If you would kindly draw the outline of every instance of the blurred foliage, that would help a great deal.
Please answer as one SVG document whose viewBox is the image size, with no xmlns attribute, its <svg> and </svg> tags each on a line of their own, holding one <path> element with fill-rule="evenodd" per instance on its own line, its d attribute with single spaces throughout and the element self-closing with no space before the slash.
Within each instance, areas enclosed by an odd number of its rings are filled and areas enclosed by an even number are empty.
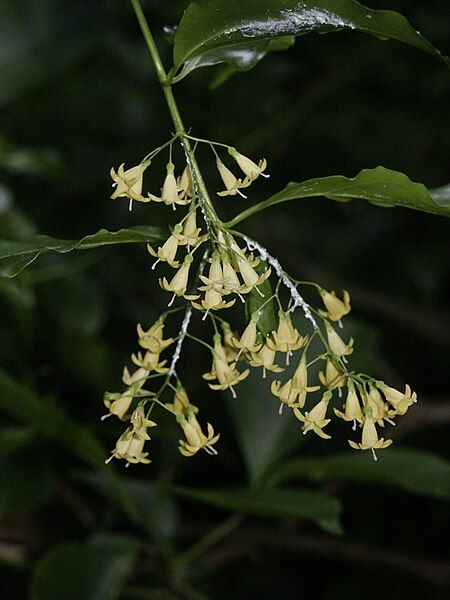
<svg viewBox="0 0 450 600">
<path fill-rule="evenodd" d="M 314 279 L 330 289 L 348 288 L 354 304 L 347 331 L 359 341 L 354 364 L 397 386 L 410 381 L 421 401 L 391 434 L 396 444 L 374 464 L 369 456 L 344 453 L 344 429 L 325 444 L 301 435 L 297 424 L 277 411 L 277 404 L 260 378 L 250 378 L 240 385 L 238 399 L 215 395 L 188 374 L 209 367 L 210 357 L 200 349 L 186 353 L 180 367 L 191 396 L 221 432 L 219 456 L 185 459 L 176 452 L 177 431 L 169 421 L 154 430 L 151 466 L 103 465 L 122 428 L 119 422 L 100 423 L 103 390 L 119 387 L 122 368 L 135 345 L 135 322 L 151 325 L 165 303 L 150 274 L 145 242 L 59 255 L 75 242 L 100 229 L 134 231 L 131 241 L 145 240 L 168 219 L 160 207 L 136 206 L 131 214 L 123 203 L 110 201 L 109 168 L 122 162 L 132 164 L 165 139 L 172 126 L 130 4 L 117 0 L 81 2 L 2 0 L 0 10 L 0 239 L 15 240 L 20 264 L 1 254 L 0 266 L 5 276 L 42 256 L 14 279 L 0 278 L 0 551 L 1 589 L 5 597 L 38 600 L 132 598 L 176 599 L 320 597 L 333 600 L 354 595 L 366 600 L 385 593 L 414 600 L 447 598 L 450 584 L 448 557 L 449 423 L 448 358 L 450 345 L 448 220 L 401 208 L 386 209 L 360 202 L 340 203 L 314 198 L 277 205 L 245 222 L 244 230 L 274 252 L 293 276 Z M 196 135 L 227 141 L 246 153 L 268 158 L 271 178 L 247 199 L 227 198 L 216 203 L 224 220 L 279 191 L 289 182 L 340 174 L 353 178 L 361 169 L 383 165 L 433 189 L 449 184 L 449 70 L 430 56 L 396 42 L 383 42 L 361 33 L 343 31 L 332 36 L 303 35 L 289 51 L 271 53 L 250 72 L 224 75 L 222 66 L 196 71 L 174 88 L 186 121 Z M 449 52 L 450 34 L 442 1 L 392 0 L 387 7 L 402 13 L 436 47 Z M 167 66 L 172 53 L 169 31 L 179 20 L 187 2 L 142 2 Z M 155 190 L 164 166 L 155 164 Z M 214 180 L 214 168 L 206 162 L 206 178 Z M 387 8 L 382 0 L 372 0 L 371 8 Z"/>
</svg>

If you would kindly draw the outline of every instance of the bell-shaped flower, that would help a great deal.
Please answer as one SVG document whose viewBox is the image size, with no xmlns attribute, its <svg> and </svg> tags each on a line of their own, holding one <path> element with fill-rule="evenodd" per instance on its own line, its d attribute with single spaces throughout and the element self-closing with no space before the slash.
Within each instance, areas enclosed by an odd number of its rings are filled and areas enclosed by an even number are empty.
<svg viewBox="0 0 450 600">
<path fill-rule="evenodd" d="M 328 342 L 329 347 L 331 351 L 335 356 L 340 357 L 350 355 L 353 351 L 353 341 L 352 337 L 346 345 L 338 334 L 328 322 L 326 322 L 326 330 Z"/>
<path fill-rule="evenodd" d="M 112 200 L 121 197 L 126 197 L 130 199 L 130 210 L 132 200 L 136 200 L 140 202 L 149 202 L 149 199 L 142 196 L 143 178 L 143 174 L 149 164 L 140 164 L 126 170 L 124 168 L 124 163 L 122 163 L 117 170 L 117 173 L 112 167 L 110 172 L 111 176 L 114 181 L 115 190 L 111 196 Z"/>
<path fill-rule="evenodd" d="M 251 159 L 241 154 L 234 148 L 230 147 L 228 150 L 229 154 L 235 159 L 239 166 L 246 176 L 247 186 L 261 175 L 264 177 L 268 177 L 270 176 L 264 173 L 267 166 L 267 163 L 265 159 L 261 159 L 258 164 L 254 163 Z"/>
<path fill-rule="evenodd" d="M 178 186 L 176 178 L 174 174 L 174 167 L 173 163 L 168 163 L 166 168 L 167 172 L 163 185 L 160 197 L 150 194 L 148 194 L 149 199 L 156 202 L 162 202 L 168 206 L 170 205 L 175 210 L 177 205 L 185 205 L 191 202 L 191 198 L 183 199 L 178 192 Z"/>
<path fill-rule="evenodd" d="M 271 268 L 268 268 L 260 275 L 256 272 L 253 266 L 251 257 L 242 256 L 244 257 L 237 257 L 237 265 L 243 280 L 244 284 L 239 290 L 240 293 L 249 293 L 254 287 L 263 297 L 263 294 L 258 290 L 257 286 L 262 284 L 270 276 Z"/>
<path fill-rule="evenodd" d="M 251 356 L 250 365 L 254 367 L 263 367 L 263 378 L 266 378 L 266 371 L 269 371 L 278 373 L 283 371 L 284 369 L 275 364 L 274 363 L 276 355 L 276 351 L 271 348 L 267 343 L 268 339 L 267 338 L 265 342 L 260 350 L 256 353 L 252 353 Z"/>
<path fill-rule="evenodd" d="M 173 296 L 169 306 L 171 306 L 176 296 L 180 297 L 182 296 L 188 300 L 194 300 L 198 298 L 198 295 L 186 295 L 189 276 L 189 271 L 193 258 L 191 254 L 187 254 L 182 265 L 169 283 L 165 277 L 159 280 L 160 286 L 165 290 L 173 293 Z"/>
<path fill-rule="evenodd" d="M 272 381 L 271 388 L 271 393 L 278 397 L 280 401 L 279 414 L 282 414 L 283 407 L 286 405 L 290 408 L 296 408 L 301 406 L 296 402 L 298 394 L 294 384 L 293 379 L 289 379 L 285 384 L 282 384 L 281 381 Z"/>
<path fill-rule="evenodd" d="M 320 294 L 327 310 L 318 310 L 320 315 L 333 321 L 340 321 L 342 317 L 349 313 L 351 309 L 349 292 L 345 290 L 343 292 L 343 300 L 339 299 L 334 291 L 329 292 L 325 290 L 321 289 Z"/>
<path fill-rule="evenodd" d="M 226 356 L 227 360 L 229 363 L 237 360 L 238 355 L 239 351 L 233 346 L 232 341 L 236 336 L 231 329 L 230 325 L 226 321 L 222 321 L 221 325 L 223 333 L 223 339 Z"/>
<path fill-rule="evenodd" d="M 165 403 L 165 405 L 173 414 L 178 415 L 182 415 L 187 416 L 190 410 L 196 415 L 199 411 L 197 406 L 191 404 L 188 396 L 185 389 L 179 384 L 176 389 L 176 391 L 172 403 Z"/>
<path fill-rule="evenodd" d="M 267 345 L 273 350 L 287 353 L 287 364 L 289 364 L 289 358 L 292 354 L 292 352 L 304 346 L 307 341 L 307 337 L 302 337 L 295 327 L 293 325 L 289 313 L 285 313 L 284 311 L 279 311 L 279 322 L 277 330 L 272 332 L 273 339 L 267 338 Z"/>
<path fill-rule="evenodd" d="M 205 285 L 198 287 L 199 291 L 205 291 L 205 296 L 200 303 L 192 302 L 193 306 L 201 310 L 203 309 L 207 311 L 212 310 L 217 310 L 230 307 L 235 303 L 235 300 L 227 302 L 221 297 L 231 292 L 224 288 L 224 278 L 221 263 L 220 254 L 215 252 L 212 257 L 209 272 L 209 276 L 200 275 L 200 279 Z"/>
<path fill-rule="evenodd" d="M 120 394 L 112 394 L 108 392 L 105 392 L 103 400 L 104 404 L 110 413 L 101 418 L 103 419 L 110 415 L 116 415 L 120 420 L 125 421 L 129 418 L 128 412 L 131 405 L 133 401 L 133 395 L 128 393 Z"/>
<path fill-rule="evenodd" d="M 308 375 L 307 368 L 306 351 L 304 351 L 297 368 L 292 379 L 293 381 L 293 386 L 296 391 L 298 398 L 297 402 L 300 408 L 304 406 L 306 399 L 307 393 L 316 391 L 320 389 L 320 386 L 308 386 Z"/>
<path fill-rule="evenodd" d="M 152 267 L 153 270 L 160 261 L 164 261 L 168 263 L 171 267 L 175 268 L 179 268 L 180 264 L 179 262 L 175 260 L 176 255 L 179 245 L 179 240 L 174 232 L 166 241 L 164 244 L 155 251 L 150 244 L 147 244 L 147 248 L 149 253 L 158 259 L 155 262 Z M 176 231 L 177 225 L 174 231 Z M 181 226 L 180 229 L 181 232 Z"/>
<path fill-rule="evenodd" d="M 393 388 L 388 386 L 382 382 L 378 382 L 377 385 L 384 395 L 386 399 L 395 409 L 395 414 L 404 415 L 411 405 L 417 402 L 417 394 L 412 391 L 409 385 L 405 385 L 405 392 L 403 393 Z"/>
<path fill-rule="evenodd" d="M 243 352 L 257 353 L 261 349 L 262 345 L 261 343 L 257 343 L 257 339 L 258 333 L 256 324 L 258 320 L 258 314 L 254 313 L 251 318 L 249 322 L 240 339 L 234 336 L 231 340 L 231 344 L 236 348 L 239 349 L 239 355 Z"/>
<path fill-rule="evenodd" d="M 220 434 L 216 435 L 211 424 L 207 422 L 207 434 L 204 434 L 193 411 L 190 411 L 186 419 L 185 415 L 177 414 L 177 420 L 180 425 L 181 426 L 186 437 L 186 440 L 179 440 L 179 450 L 181 454 L 187 457 L 190 457 L 196 454 L 200 449 L 204 449 L 209 454 L 214 455 L 218 453 L 212 446 L 218 441 Z"/>
<path fill-rule="evenodd" d="M 337 387 L 342 387 L 346 385 L 346 376 L 341 373 L 337 368 L 333 360 L 327 358 L 326 364 L 325 371 L 319 373 L 319 379 L 322 384 L 329 389 L 333 389 Z"/>
<path fill-rule="evenodd" d="M 137 324 L 138 341 L 139 345 L 146 350 L 150 351 L 151 353 L 158 354 L 160 353 L 171 344 L 173 343 L 173 338 L 163 339 L 164 320 L 160 318 L 146 331 L 143 329 L 141 324 Z"/>
<path fill-rule="evenodd" d="M 325 393 L 319 403 L 314 406 L 311 411 L 303 413 L 297 408 L 294 409 L 294 414 L 303 424 L 302 429 L 304 434 L 311 430 L 323 439 L 330 439 L 331 436 L 327 435 L 322 429 L 330 422 L 330 419 L 326 419 L 326 414 L 330 398 L 331 398 L 331 392 L 325 392 Z"/>
<path fill-rule="evenodd" d="M 186 165 L 181 176 L 177 180 L 177 188 L 179 193 L 182 198 L 194 198 L 194 189 L 192 175 L 191 171 L 188 165 Z"/>
<path fill-rule="evenodd" d="M 123 459 L 127 461 L 127 463 L 143 463 L 147 464 L 151 462 L 151 460 L 147 458 L 149 453 L 143 452 L 144 446 L 146 440 L 134 433 L 133 427 L 129 427 L 120 437 L 118 440 L 110 458 L 104 462 L 108 462 L 114 458 Z"/>
<path fill-rule="evenodd" d="M 370 416 L 366 416 L 364 422 L 362 430 L 362 442 L 358 443 L 348 440 L 351 447 L 355 449 L 366 450 L 371 450 L 375 461 L 378 460 L 375 451 L 377 449 L 385 448 L 392 444 L 392 439 L 385 440 L 382 438 L 379 439 L 376 427 L 374 421 Z"/>
<path fill-rule="evenodd" d="M 389 410 L 389 405 L 383 399 L 378 389 L 372 386 L 368 394 L 363 394 L 363 400 L 366 413 L 369 407 L 369 416 L 371 416 L 374 422 L 384 428 L 384 420 L 394 424 L 389 417 L 394 416 Z"/>
<path fill-rule="evenodd" d="M 226 196 L 240 194 L 243 198 L 247 197 L 240 191 L 242 187 L 247 187 L 251 182 L 249 181 L 245 183 L 240 179 L 236 178 L 232 172 L 224 165 L 220 159 L 217 159 L 217 168 L 219 172 L 221 178 L 224 184 L 226 189 L 222 191 L 216 193 L 220 196 Z"/>
<path fill-rule="evenodd" d="M 216 390 L 224 390 L 229 388 L 232 393 L 233 397 L 237 397 L 233 386 L 234 386 L 247 377 L 249 373 L 249 369 L 247 369 L 241 373 L 236 369 L 236 362 L 228 363 L 226 351 L 222 343 L 220 334 L 216 334 L 214 337 L 213 360 L 212 368 L 210 372 L 204 374 L 203 378 L 209 381 L 217 380 L 219 384 L 208 384 L 211 389 Z"/>
<path fill-rule="evenodd" d="M 192 210 L 183 222 L 175 226 L 173 233 L 177 240 L 180 246 L 186 245 L 189 252 L 205 240 L 209 236 L 205 235 L 200 235 L 201 229 L 197 227 L 196 218 L 196 210 Z"/>
<path fill-rule="evenodd" d="M 145 369 L 150 373 L 150 372 L 154 371 L 158 373 L 168 373 L 168 368 L 163 367 L 167 363 L 167 359 L 160 362 L 160 354 L 147 351 L 144 355 L 140 352 L 131 355 L 132 362 L 136 365 Z"/>
<path fill-rule="evenodd" d="M 157 426 L 156 422 L 149 420 L 145 415 L 144 408 L 140 403 L 134 411 L 131 417 L 131 423 L 133 430 L 133 434 L 140 438 L 144 440 L 149 440 L 150 438 L 147 432 L 147 428 Z"/>
<path fill-rule="evenodd" d="M 350 381 L 348 387 L 348 392 L 344 406 L 344 412 L 337 410 L 339 409 L 334 408 L 335 414 L 340 418 L 346 421 L 353 421 L 353 430 L 356 430 L 356 424 L 358 423 L 362 424 L 364 419 L 363 413 L 358 395 L 353 385 Z"/>
</svg>

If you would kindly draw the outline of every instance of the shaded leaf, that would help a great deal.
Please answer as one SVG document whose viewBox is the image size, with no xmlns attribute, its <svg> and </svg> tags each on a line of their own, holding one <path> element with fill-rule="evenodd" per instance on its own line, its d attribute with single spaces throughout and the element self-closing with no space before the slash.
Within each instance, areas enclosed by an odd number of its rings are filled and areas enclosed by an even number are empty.
<svg viewBox="0 0 450 600">
<path fill-rule="evenodd" d="M 225 399 L 227 409 L 231 416 L 239 445 L 251 480 L 255 481 L 274 463 L 305 441 L 305 437 L 300 435 L 298 422 L 289 411 L 285 411 L 281 416 L 278 412 L 279 404 L 276 397 L 270 392 L 270 385 L 272 378 L 269 374 L 267 379 L 263 380 L 261 370 L 252 369 L 249 376 L 239 384 L 237 400 L 226 394 Z M 283 377 L 283 381 L 289 376 L 285 373 L 277 374 L 277 378 Z"/>
<path fill-rule="evenodd" d="M 339 501 L 314 491 L 293 488 L 277 489 L 258 489 L 230 488 L 218 490 L 209 490 L 193 489 L 175 486 L 164 486 L 163 489 L 180 496 L 211 505 L 228 510 L 268 517 L 289 516 L 310 519 L 318 522 L 337 519 L 341 512 L 341 505 Z"/>
<path fill-rule="evenodd" d="M 32 426 L 35 430 L 60 443 L 89 464 L 98 467 L 104 467 L 105 452 L 102 446 L 84 424 L 80 423 L 64 414 L 60 408 L 47 401 L 41 400 L 35 393 L 22 383 L 15 380 L 0 369 L 0 407 L 3 411 Z"/>
<path fill-rule="evenodd" d="M 273 480 L 279 482 L 304 477 L 317 481 L 339 481 L 358 482 L 399 488 L 412 493 L 446 499 L 450 499 L 450 462 L 432 453 L 413 449 L 399 448 L 391 448 L 379 452 L 378 462 L 374 462 L 370 453 L 356 452 L 346 452 L 332 456 L 299 458 L 289 461 L 273 472 Z"/>
<path fill-rule="evenodd" d="M 400 206 L 444 216 L 450 216 L 450 203 L 448 198 L 440 191 L 432 196 L 423 184 L 412 182 L 405 174 L 387 169 L 381 166 L 373 169 L 362 170 L 354 179 L 341 176 L 332 176 L 308 180 L 302 183 L 290 183 L 281 191 L 268 199 L 249 208 L 227 223 L 227 226 L 232 227 L 246 218 L 264 209 L 279 203 L 296 199 L 323 196 L 333 200 L 346 202 L 354 198 L 364 199 L 378 206 L 387 207 Z"/>
<path fill-rule="evenodd" d="M 262 284 L 258 286 L 258 291 L 253 287 L 246 300 L 245 309 L 247 321 L 249 321 L 253 313 L 258 312 L 257 328 L 265 338 L 266 336 L 277 328 L 278 321 L 275 303 L 275 299 L 269 300 L 273 294 L 272 286 L 268 278 Z M 267 264 L 262 260 L 255 269 L 258 274 L 262 274 L 267 268 Z"/>
<path fill-rule="evenodd" d="M 129 536 L 114 534 L 109 534 L 96 537 L 86 543 L 65 543 L 51 550 L 39 563 L 33 577 L 31 599 L 36 600 L 100 600 L 109 600 L 119 597 L 121 588 L 132 567 L 132 563 L 139 549 L 139 541 Z"/>
<path fill-rule="evenodd" d="M 148 481 L 135 478 L 122 477 L 122 485 L 134 501 L 137 511 L 138 511 L 143 523 L 148 524 L 150 529 L 157 534 L 169 537 L 174 533 L 176 517 L 176 509 L 173 500 L 160 493 L 153 482 Z M 117 489 L 103 473 L 83 472 L 75 475 L 75 479 L 86 483 L 105 497 L 111 502 L 120 506 L 121 501 Z"/>
<path fill-rule="evenodd" d="M 181 77 L 193 70 L 200 67 L 226 62 L 239 69 L 250 68 L 260 61 L 271 49 L 271 43 L 275 38 L 303 35 L 310 32 L 324 33 L 346 29 L 362 31 L 383 39 L 396 39 L 425 51 L 441 59 L 441 53 L 410 25 L 406 18 L 396 12 L 371 10 L 352 0 L 249 0 L 194 0 L 187 8 L 175 33 L 174 64 L 177 71 L 182 67 Z"/>
<path fill-rule="evenodd" d="M 0 276 L 12 278 L 17 275 L 38 258 L 41 254 L 51 251 L 59 253 L 65 253 L 75 250 L 86 250 L 115 244 L 130 243 L 141 243 L 163 239 L 162 230 L 148 226 L 138 226 L 113 232 L 102 229 L 94 234 L 86 236 L 77 241 L 69 240 L 59 240 L 43 235 L 36 236 L 27 241 L 5 240 L 0 240 Z"/>
</svg>

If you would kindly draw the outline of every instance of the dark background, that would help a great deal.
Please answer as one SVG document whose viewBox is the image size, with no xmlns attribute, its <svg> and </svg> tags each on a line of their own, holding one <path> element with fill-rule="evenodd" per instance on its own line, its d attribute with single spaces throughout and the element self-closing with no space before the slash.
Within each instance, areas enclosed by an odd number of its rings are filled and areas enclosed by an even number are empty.
<svg viewBox="0 0 450 600">
<path fill-rule="evenodd" d="M 110 166 L 132 165 L 169 137 L 171 123 L 131 7 L 124 1 L 2 1 L 0 9 L 0 238 L 23 239 L 37 232 L 74 240 L 103 227 L 113 230 L 140 224 L 160 226 L 173 217 L 161 208 L 142 204 L 129 213 L 125 202 L 110 200 Z M 229 216 L 281 189 L 287 182 L 334 174 L 353 176 L 361 169 L 380 165 L 400 171 L 432 188 L 449 182 L 449 70 L 427 55 L 396 42 L 385 42 L 354 32 L 302 36 L 291 51 L 271 55 L 250 72 L 236 75 L 216 89 L 210 89 L 216 70 L 200 69 L 174 88 L 183 116 L 195 135 L 229 143 L 255 158 L 267 157 L 271 178 L 254 186 L 247 202 L 235 197 L 217 201 L 219 215 Z M 384 209 L 357 200 L 344 204 L 323 199 L 308 199 L 276 206 L 244 223 L 241 229 L 270 249 L 294 277 L 314 280 L 331 289 L 348 289 L 354 302 L 349 326 L 359 348 L 358 365 L 397 387 L 409 381 L 421 400 L 392 435 L 396 445 L 428 450 L 448 459 L 450 318 L 449 311 L 449 223 L 442 218 L 403 209 Z M 157 554 L 148 571 L 136 565 L 129 577 L 130 586 L 153 589 L 145 597 L 122 591 L 118 597 L 167 598 L 373 598 L 383 595 L 412 599 L 448 597 L 448 504 L 443 500 L 362 484 L 330 483 L 324 489 L 343 500 L 345 537 L 324 536 L 317 527 L 285 520 L 248 519 L 222 553 L 214 547 L 217 569 L 193 571 L 193 582 L 206 596 L 171 589 L 165 559 Z M 123 428 L 116 422 L 100 423 L 103 390 L 120 390 L 121 369 L 136 346 L 135 323 L 151 324 L 165 306 L 166 296 L 161 293 L 144 247 L 139 245 L 42 258 L 15 280 L 0 280 L 0 347 L 2 368 L 32 389 L 42 401 L 83 423 L 110 449 Z M 27 598 L 35 566 L 56 544 L 84 540 L 96 532 L 136 533 L 136 527 L 86 479 L 95 477 L 64 444 L 56 443 L 26 413 L 20 418 L 7 408 L 0 415 L 0 584 L 8 598 Z M 199 375 L 210 367 L 210 357 L 193 346 L 179 369 L 193 400 L 221 432 L 220 454 L 215 463 L 205 454 L 186 461 L 176 454 L 177 431 L 169 424 L 152 442 L 152 465 L 117 469 L 121 475 L 150 484 L 159 479 L 193 487 L 244 485 L 251 453 L 261 452 L 257 443 L 243 454 L 238 410 L 206 388 Z M 371 7 L 398 10 L 442 52 L 449 53 L 448 7 L 441 1 L 371 1 Z M 167 518 L 173 544 L 185 549 L 227 516 L 221 511 L 178 499 Z M 178 22 L 186 2 L 143 2 L 166 65 L 170 64 L 171 46 L 162 29 Z M 346 450 L 346 432 L 326 444 L 313 439 L 292 453 L 325 454 Z M 152 165 L 151 191 L 156 194 L 162 182 L 163 160 Z M 204 153 L 205 175 L 218 185 L 211 159 Z M 263 445 L 276 413 L 255 434 Z M 261 393 L 249 385 L 237 400 L 246 416 L 245 395 Z M 291 449 L 300 435 L 297 428 L 285 443 Z M 297 535 L 299 544 L 290 546 L 282 540 Z"/>
</svg>

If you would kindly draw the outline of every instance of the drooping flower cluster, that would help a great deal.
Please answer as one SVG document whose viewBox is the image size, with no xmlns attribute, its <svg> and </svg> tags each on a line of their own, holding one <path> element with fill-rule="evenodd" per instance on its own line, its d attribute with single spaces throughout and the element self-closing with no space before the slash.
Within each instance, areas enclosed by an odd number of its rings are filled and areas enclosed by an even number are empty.
<svg viewBox="0 0 450 600">
<path fill-rule="evenodd" d="M 184 434 L 178 446 L 182 456 L 191 457 L 201 449 L 216 455 L 215 445 L 219 438 L 211 424 L 201 425 L 198 420 L 199 408 L 191 403 L 175 369 L 185 336 L 210 348 L 212 368 L 202 376 L 212 391 L 230 391 L 233 397 L 237 397 L 236 387 L 248 377 L 251 369 L 260 370 L 264 380 L 273 373 L 269 388 L 279 403 L 278 413 L 291 409 L 304 435 L 311 432 L 324 439 L 330 439 L 330 422 L 334 416 L 351 423 L 353 431 L 361 430 L 361 441 L 348 440 L 352 448 L 371 451 L 376 461 L 375 451 L 390 445 L 392 440 L 380 438 L 377 429 L 403 415 L 417 399 L 408 385 L 403 393 L 367 375 L 351 371 L 347 365 L 354 348 L 354 339 L 344 340 L 336 329 L 351 309 L 349 292 L 344 291 L 341 298 L 333 291 L 328 291 L 313 283 L 324 305 L 315 309 L 303 300 L 297 288 L 302 284 L 285 273 L 277 260 L 261 250 L 258 257 L 251 251 L 262 247 L 255 243 L 238 244 L 239 233 L 230 230 L 217 218 L 204 188 L 199 188 L 199 172 L 192 160 L 185 166 L 181 176 L 176 178 L 171 147 L 176 137 L 146 157 L 141 164 L 126 170 L 123 164 L 111 173 L 114 183 L 113 199 L 126 197 L 131 202 L 158 202 L 175 209 L 185 206 L 188 212 L 170 229 L 170 235 L 160 246 L 147 244 L 148 252 L 155 260 L 152 265 L 153 271 L 161 262 L 176 272 L 159 278 L 159 286 L 170 294 L 167 311 L 146 331 L 139 323 L 137 330 L 140 351 L 130 357 L 135 369 L 131 372 L 125 366 L 122 380 L 126 387 L 123 393 L 105 393 L 104 403 L 109 413 L 130 424 L 117 442 L 111 456 L 128 462 L 151 462 L 143 447 L 150 438 L 146 430 L 157 425 L 150 417 L 158 406 L 172 415 Z M 241 195 L 260 176 L 267 177 L 265 159 L 255 163 L 230 146 L 227 153 L 235 160 L 243 175 L 239 178 L 223 163 L 212 142 L 208 142 L 214 152 L 217 168 L 226 190 L 217 192 L 220 197 Z M 170 152 L 165 178 L 159 195 L 143 192 L 143 177 L 154 157 L 168 144 Z M 188 333 L 193 308 L 202 313 L 202 321 L 209 319 L 214 331 L 211 344 Z M 178 336 L 164 338 L 165 319 L 169 315 L 176 315 L 183 307 L 171 308 L 177 298 L 184 299 L 185 312 Z M 245 303 L 245 321 L 240 336 L 222 316 L 227 309 L 236 308 Z M 313 331 L 298 331 L 294 311 L 300 305 Z M 312 381 L 310 366 L 318 360 L 325 361 L 316 381 Z M 279 289 L 282 281 L 291 294 L 286 304 Z M 160 355 L 176 343 L 170 363 Z M 322 344 L 322 350 L 308 362 L 314 347 L 313 342 Z M 271 284 L 272 266 L 278 281 L 274 289 Z M 160 400 L 168 392 L 174 395 L 170 402 Z M 322 388 L 320 400 L 309 397 Z M 292 375 L 286 379 L 281 375 L 287 368 Z M 197 225 L 202 214 L 206 229 Z M 154 379 L 160 387 L 149 390 Z M 343 388 L 347 389 L 342 405 Z"/>
</svg>

